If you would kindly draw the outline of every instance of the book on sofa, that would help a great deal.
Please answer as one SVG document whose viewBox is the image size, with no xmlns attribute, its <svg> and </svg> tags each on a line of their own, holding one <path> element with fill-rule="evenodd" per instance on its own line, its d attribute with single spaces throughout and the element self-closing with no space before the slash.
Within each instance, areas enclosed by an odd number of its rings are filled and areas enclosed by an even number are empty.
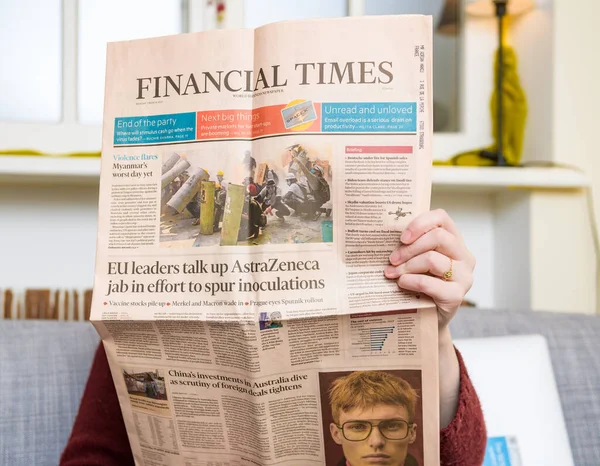
<svg viewBox="0 0 600 466">
<path fill-rule="evenodd" d="M 569 439 L 546 340 L 540 334 L 515 336 L 463 339 L 456 340 L 455 345 L 461 351 L 482 405 L 489 438 L 484 466 L 536 466 L 551 465 L 572 466 L 573 462 Z"/>
</svg>

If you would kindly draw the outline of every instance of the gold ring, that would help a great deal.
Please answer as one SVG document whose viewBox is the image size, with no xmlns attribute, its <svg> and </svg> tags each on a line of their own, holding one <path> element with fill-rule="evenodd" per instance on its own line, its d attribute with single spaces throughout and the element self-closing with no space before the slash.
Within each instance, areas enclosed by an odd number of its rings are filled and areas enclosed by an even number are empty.
<svg viewBox="0 0 600 466">
<path fill-rule="evenodd" d="M 450 267 L 448 271 L 444 272 L 443 276 L 443 280 L 446 281 L 448 281 L 452 278 L 453 274 L 453 262 L 451 258 L 450 260 Z"/>
</svg>

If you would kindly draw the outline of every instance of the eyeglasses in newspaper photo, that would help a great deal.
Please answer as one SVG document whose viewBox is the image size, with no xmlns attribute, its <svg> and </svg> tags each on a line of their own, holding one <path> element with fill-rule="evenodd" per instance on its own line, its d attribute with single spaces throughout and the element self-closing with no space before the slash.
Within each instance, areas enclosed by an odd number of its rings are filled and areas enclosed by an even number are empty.
<svg viewBox="0 0 600 466">
<path fill-rule="evenodd" d="M 342 430 L 344 438 L 350 441 L 362 441 L 368 438 L 371 434 L 373 428 L 377 428 L 382 436 L 389 440 L 404 440 L 408 436 L 410 428 L 415 424 L 410 424 L 406 421 L 401 419 L 393 419 L 389 420 L 384 420 L 375 425 L 369 421 L 347 421 L 342 425 L 337 427 Z"/>
</svg>

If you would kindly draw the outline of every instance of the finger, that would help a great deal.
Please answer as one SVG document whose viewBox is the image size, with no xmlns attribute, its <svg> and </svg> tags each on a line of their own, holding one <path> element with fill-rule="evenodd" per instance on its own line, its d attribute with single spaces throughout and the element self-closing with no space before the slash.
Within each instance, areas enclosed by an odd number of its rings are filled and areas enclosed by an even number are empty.
<svg viewBox="0 0 600 466">
<path fill-rule="evenodd" d="M 423 235 L 436 228 L 442 228 L 448 231 L 460 240 L 462 241 L 462 236 L 459 230 L 456 226 L 454 222 L 447 213 L 447 212 L 442 209 L 438 209 L 432 211 L 426 212 L 418 216 L 412 220 L 403 232 L 401 236 L 401 242 L 404 244 L 411 244 Z"/>
<path fill-rule="evenodd" d="M 442 228 L 436 228 L 428 232 L 419 238 L 413 243 L 408 245 L 402 245 L 391 254 L 389 260 L 392 265 L 397 266 L 415 257 L 428 251 L 437 251 L 454 260 L 461 260 L 470 256 L 463 243 L 459 240 L 450 232 Z"/>
<path fill-rule="evenodd" d="M 455 306 L 461 304 L 466 293 L 461 284 L 454 282 L 440 280 L 439 278 L 421 274 L 407 274 L 401 276 L 398 280 L 398 286 L 403 289 L 422 293 L 432 298 L 438 306 Z"/>
<path fill-rule="evenodd" d="M 386 277 L 390 279 L 395 279 L 405 274 L 426 274 L 428 273 L 437 277 L 443 277 L 445 273 L 451 269 L 455 269 L 461 265 L 460 261 L 452 263 L 450 258 L 436 251 L 427 251 L 408 260 L 398 266 L 387 266 L 384 272 Z"/>
</svg>

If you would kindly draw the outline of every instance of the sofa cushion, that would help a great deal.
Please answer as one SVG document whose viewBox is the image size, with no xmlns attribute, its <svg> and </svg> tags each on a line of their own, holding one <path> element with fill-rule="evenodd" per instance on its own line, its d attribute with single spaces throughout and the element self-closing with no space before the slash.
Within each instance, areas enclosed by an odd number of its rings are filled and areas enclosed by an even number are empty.
<svg viewBox="0 0 600 466">
<path fill-rule="evenodd" d="M 99 338 L 91 324 L 47 321 L 12 321 L 0 320 L 0 464 L 13 466 L 36 465 L 56 465 L 69 436 Z M 579 466 L 597 466 L 600 462 L 600 337 L 600 317 L 584 315 L 518 311 L 490 311 L 475 309 L 462 309 L 451 324 L 454 338 L 462 338 L 540 333 L 547 339 L 575 463 Z"/>
<path fill-rule="evenodd" d="M 70 434 L 94 353 L 99 341 L 96 331 L 90 323 L 44 321 L 20 321 L 0 320 L 0 464 L 14 466 L 57 465 L 62 451 Z"/>
<path fill-rule="evenodd" d="M 494 311 L 475 309 L 461 309 L 451 324 L 453 338 L 467 338 L 508 335 L 541 334 L 546 338 L 549 347 L 552 363 L 569 437 L 575 464 L 579 466 L 598 466 L 600 462 L 600 316 L 577 314 L 561 314 L 548 312 L 516 311 Z"/>
</svg>

